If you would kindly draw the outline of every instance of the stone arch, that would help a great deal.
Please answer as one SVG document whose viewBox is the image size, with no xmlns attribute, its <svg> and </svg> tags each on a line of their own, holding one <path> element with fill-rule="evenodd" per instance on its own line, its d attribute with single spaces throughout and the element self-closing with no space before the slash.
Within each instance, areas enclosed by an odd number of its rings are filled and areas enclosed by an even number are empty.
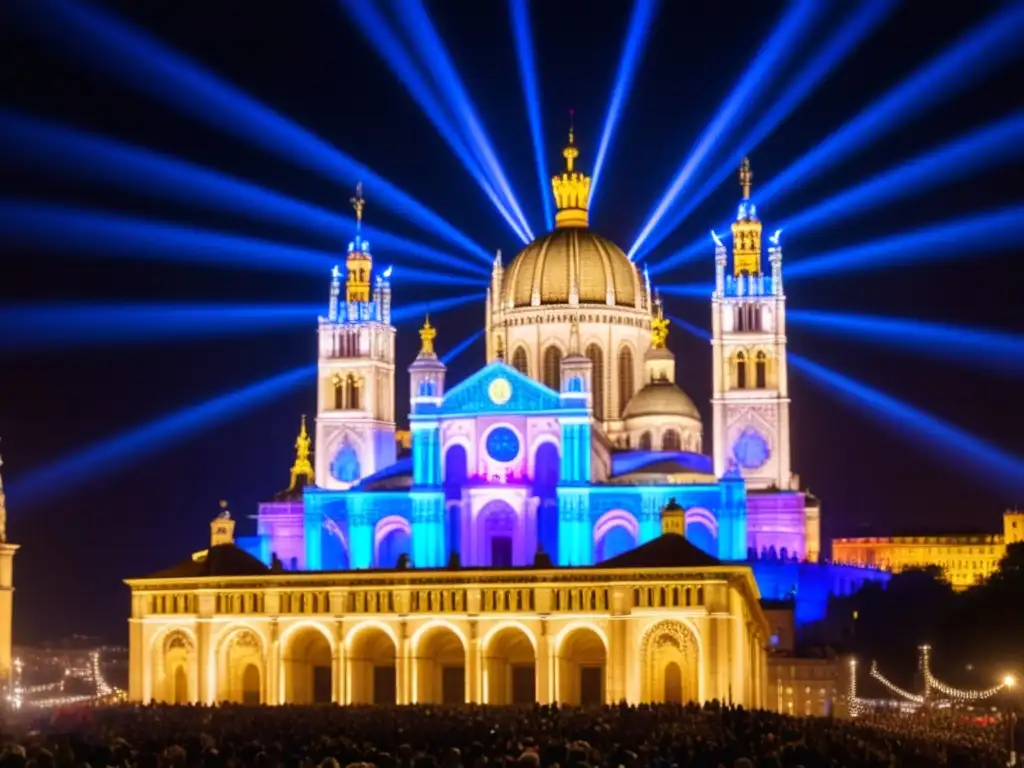
<svg viewBox="0 0 1024 768">
<path fill-rule="evenodd" d="M 422 625 L 412 636 L 410 644 L 413 660 L 413 680 L 412 689 L 413 703 L 424 703 L 452 705 L 465 703 L 468 699 L 466 667 L 467 663 L 468 644 L 464 634 L 454 625 L 446 621 L 434 620 Z"/>
<path fill-rule="evenodd" d="M 645 430 L 640 436 L 638 442 L 638 446 L 639 450 L 649 451 L 652 450 L 652 435 L 649 430 Z"/>
<path fill-rule="evenodd" d="M 636 547 L 639 540 L 639 523 L 633 514 L 624 510 L 612 510 L 602 515 L 594 524 L 593 534 L 595 562 L 601 562 Z"/>
<path fill-rule="evenodd" d="M 542 383 L 557 392 L 560 390 L 560 370 L 563 353 L 560 347 L 554 343 L 550 343 L 544 350 L 542 356 L 541 379 Z"/>
<path fill-rule="evenodd" d="M 320 623 L 312 622 L 302 622 L 289 626 L 282 634 L 280 639 L 281 655 L 281 679 L 282 702 L 288 704 L 324 704 L 334 701 L 334 669 L 335 645 L 329 629 Z"/>
<path fill-rule="evenodd" d="M 398 642 L 393 630 L 382 622 L 368 621 L 360 624 L 351 630 L 346 639 L 346 654 L 348 690 L 347 701 L 351 704 L 397 704 L 396 658 Z"/>
<path fill-rule="evenodd" d="M 556 699 L 561 703 L 576 706 L 600 706 L 607 698 L 608 641 L 605 634 L 598 626 L 584 622 L 573 622 L 565 627 L 555 639 L 556 675 Z"/>
<path fill-rule="evenodd" d="M 361 478 L 361 458 L 363 451 L 363 445 L 359 435 L 347 430 L 340 433 L 332 440 L 328 449 L 328 453 L 331 457 L 330 468 L 331 475 L 341 483 L 355 483 Z"/>
<path fill-rule="evenodd" d="M 198 675 L 199 669 L 195 638 L 191 632 L 183 628 L 168 628 L 155 637 L 152 644 L 152 664 L 153 678 L 150 699 L 161 703 L 182 704 L 198 701 Z"/>
<path fill-rule="evenodd" d="M 492 705 L 527 704 L 536 702 L 536 639 L 531 631 L 519 622 L 502 622 L 491 629 L 482 642 L 484 703 Z"/>
<path fill-rule="evenodd" d="M 483 506 L 477 513 L 474 524 L 475 550 L 477 554 L 476 564 L 494 567 L 510 567 L 521 563 L 523 559 L 524 533 L 522 521 L 514 508 L 507 502 L 501 499 L 493 499 Z"/>
<path fill-rule="evenodd" d="M 523 344 L 517 345 L 510 358 L 512 367 L 524 375 L 529 376 L 529 366 L 527 349 Z"/>
<path fill-rule="evenodd" d="M 662 620 L 654 623 L 644 632 L 640 644 L 642 679 L 641 701 L 659 703 L 663 702 L 684 703 L 702 700 L 701 666 L 700 659 L 701 651 L 697 634 L 689 624 L 679 620 Z M 676 666 L 680 670 L 677 678 Z"/>
<path fill-rule="evenodd" d="M 246 626 L 234 626 L 221 633 L 215 645 L 216 663 L 216 701 L 257 705 L 266 702 L 266 655 L 264 642 L 260 632 Z"/>
<path fill-rule="evenodd" d="M 390 515 L 379 520 L 374 529 L 374 566 L 380 568 L 395 568 L 400 554 L 411 555 L 411 542 L 412 530 L 409 521 L 398 515 Z"/>
</svg>

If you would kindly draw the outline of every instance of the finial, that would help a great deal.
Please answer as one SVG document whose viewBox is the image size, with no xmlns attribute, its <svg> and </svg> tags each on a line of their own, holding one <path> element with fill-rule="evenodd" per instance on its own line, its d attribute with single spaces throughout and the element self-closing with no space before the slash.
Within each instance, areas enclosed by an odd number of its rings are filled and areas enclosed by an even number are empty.
<svg viewBox="0 0 1024 768">
<path fill-rule="evenodd" d="M 571 174 L 574 170 L 574 160 L 579 156 L 579 151 L 574 144 L 574 109 L 569 109 L 570 119 L 570 123 L 568 137 L 568 144 L 563 151 L 563 156 L 566 161 L 566 171 Z"/>
<path fill-rule="evenodd" d="M 750 199 L 750 193 L 752 177 L 752 172 L 750 166 L 749 158 L 745 157 L 742 162 L 739 176 L 744 201 Z"/>
<path fill-rule="evenodd" d="M 656 293 L 654 301 L 655 311 L 655 315 L 652 319 L 651 324 L 651 347 L 654 349 L 665 349 L 666 343 L 670 321 L 664 317 L 663 310 L 663 306 L 660 294 Z"/>
<path fill-rule="evenodd" d="M 231 519 L 230 511 L 228 509 L 228 500 L 222 500 L 219 502 L 219 506 L 222 511 L 218 516 L 218 519 L 222 520 L 226 520 Z"/>
<path fill-rule="evenodd" d="M 365 205 L 365 201 L 363 197 L 363 186 L 361 181 L 356 186 L 356 192 L 355 197 L 351 198 L 350 201 L 355 211 L 357 220 L 357 227 L 361 224 L 362 216 Z"/>
<path fill-rule="evenodd" d="M 290 470 L 290 480 L 289 491 L 295 490 L 298 486 L 298 478 L 303 477 L 305 481 L 304 485 L 313 485 L 314 471 L 310 459 L 311 440 L 308 434 L 306 424 L 306 415 L 301 415 L 300 431 L 295 443 L 296 453 L 296 458 Z"/>
<path fill-rule="evenodd" d="M 777 247 L 780 245 L 780 237 L 783 229 L 778 229 L 769 239 L 772 246 Z"/>
<path fill-rule="evenodd" d="M 419 332 L 421 343 L 420 356 L 435 356 L 434 343 L 437 333 L 436 329 L 430 325 L 428 312 L 425 317 L 425 322 Z"/>
<path fill-rule="evenodd" d="M 723 247 L 723 243 L 721 239 L 714 230 L 711 230 L 711 235 L 716 247 Z"/>
</svg>

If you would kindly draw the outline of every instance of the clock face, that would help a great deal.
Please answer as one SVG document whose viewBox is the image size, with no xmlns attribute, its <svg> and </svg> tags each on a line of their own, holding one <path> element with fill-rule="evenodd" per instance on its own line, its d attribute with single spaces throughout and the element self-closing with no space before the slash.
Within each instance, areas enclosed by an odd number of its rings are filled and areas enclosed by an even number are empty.
<svg viewBox="0 0 1024 768">
<path fill-rule="evenodd" d="M 500 426 L 494 429 L 487 435 L 486 448 L 488 455 L 494 460 L 501 463 L 510 463 L 518 457 L 520 450 L 519 438 L 510 427 Z"/>
<path fill-rule="evenodd" d="M 734 442 L 732 452 L 737 463 L 742 469 L 755 470 L 764 466 L 770 457 L 770 450 L 767 440 L 758 430 L 752 427 L 747 427 Z"/>
<path fill-rule="evenodd" d="M 501 378 L 497 378 L 491 382 L 488 388 L 488 395 L 492 402 L 497 405 L 502 405 L 508 402 L 511 397 L 512 391 L 511 386 L 507 379 Z"/>
</svg>

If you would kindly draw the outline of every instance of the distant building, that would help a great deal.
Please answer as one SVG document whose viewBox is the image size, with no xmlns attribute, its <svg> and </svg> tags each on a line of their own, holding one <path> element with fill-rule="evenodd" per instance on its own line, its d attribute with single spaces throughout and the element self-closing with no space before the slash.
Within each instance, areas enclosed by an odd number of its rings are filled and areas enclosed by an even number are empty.
<svg viewBox="0 0 1024 768">
<path fill-rule="evenodd" d="M 793 716 L 846 716 L 848 709 L 844 696 L 846 692 L 844 673 L 848 666 L 831 651 L 802 652 L 797 649 L 793 602 L 781 603 L 773 601 L 764 601 L 765 613 L 771 627 L 770 643 L 767 667 L 768 671 L 766 708 Z"/>
<path fill-rule="evenodd" d="M 1024 541 L 1024 512 L 1008 511 L 1003 515 L 1003 534 L 964 534 L 842 538 L 832 540 L 832 558 L 835 563 L 882 569 L 895 573 L 908 569 L 935 566 L 941 568 L 946 579 L 955 589 L 963 590 L 984 582 L 998 567 L 1008 545 Z"/>
</svg>

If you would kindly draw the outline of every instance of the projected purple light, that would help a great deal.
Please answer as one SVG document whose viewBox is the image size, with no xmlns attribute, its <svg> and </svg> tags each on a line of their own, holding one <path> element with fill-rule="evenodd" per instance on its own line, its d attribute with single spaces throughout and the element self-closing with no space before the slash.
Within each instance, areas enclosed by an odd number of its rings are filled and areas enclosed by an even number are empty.
<svg viewBox="0 0 1024 768">
<path fill-rule="evenodd" d="M 791 280 L 818 275 L 886 268 L 924 261 L 973 256 L 1002 249 L 1018 247 L 1016 239 L 1024 213 L 1024 205 L 995 212 L 982 214 L 880 239 L 834 251 L 824 255 L 791 262 L 786 271 L 786 279 Z"/>
<path fill-rule="evenodd" d="M 982 479 L 993 484 L 1011 497 L 1017 497 L 1024 489 L 1024 459 L 1009 453 L 966 431 L 884 393 L 793 353 L 787 357 L 794 368 L 807 374 L 814 383 L 825 385 L 828 390 L 861 409 L 869 416 L 879 421 L 898 437 L 911 440 L 915 447 L 922 447 L 938 454 L 959 469 L 971 468 Z"/>
<path fill-rule="evenodd" d="M 419 54 L 422 64 L 434 80 L 441 94 L 448 97 L 450 109 L 459 119 L 466 138 L 476 154 L 480 164 L 520 225 L 520 236 L 524 243 L 534 240 L 532 231 L 525 219 L 465 87 L 447 50 L 432 22 L 421 0 L 406 0 L 395 5 L 397 19 L 405 29 L 407 36 Z"/>
<path fill-rule="evenodd" d="M 160 42 L 84 1 L 55 0 L 44 8 L 35 4 L 23 4 L 18 9 L 36 32 L 63 52 L 78 56 L 87 66 L 98 68 L 149 98 L 153 98 L 193 118 L 300 165 L 319 172 L 349 189 L 362 180 L 373 191 L 380 204 L 420 227 L 490 263 L 491 255 L 445 220 L 387 180 L 281 115 L 207 72 Z"/>
<path fill-rule="evenodd" d="M 745 114 L 753 108 L 757 93 L 769 83 L 796 46 L 797 42 L 817 16 L 821 8 L 812 0 L 799 0 L 791 4 L 768 40 L 739 80 L 676 174 L 628 252 L 629 258 L 634 258 L 642 247 L 653 248 L 667 233 L 656 227 L 707 160 L 709 154 L 724 137 L 728 129 L 740 122 Z"/>
<path fill-rule="evenodd" d="M 529 0 L 509 0 L 510 19 L 513 32 L 513 37 L 523 89 L 529 127 L 534 150 L 536 168 L 539 179 L 546 227 L 549 231 L 554 229 L 554 216 L 550 188 L 550 180 L 546 159 L 546 154 L 541 125 L 539 88 L 537 82 L 535 53 L 529 15 Z"/>
<path fill-rule="evenodd" d="M 762 205 L 798 187 L 804 187 L 812 180 L 893 130 L 905 127 L 911 118 L 916 117 L 968 88 L 1006 62 L 1024 55 L 1020 40 L 1024 33 L 1024 3 L 1008 3 L 962 38 L 957 44 L 922 67 L 815 147 L 760 189 L 756 196 L 758 204 Z"/>
<path fill-rule="evenodd" d="M 607 111 L 592 175 L 590 205 L 592 210 L 599 182 L 611 143 L 642 54 L 645 42 L 658 9 L 658 0 L 636 0 L 633 9 L 617 71 L 610 102 Z"/>
</svg>

